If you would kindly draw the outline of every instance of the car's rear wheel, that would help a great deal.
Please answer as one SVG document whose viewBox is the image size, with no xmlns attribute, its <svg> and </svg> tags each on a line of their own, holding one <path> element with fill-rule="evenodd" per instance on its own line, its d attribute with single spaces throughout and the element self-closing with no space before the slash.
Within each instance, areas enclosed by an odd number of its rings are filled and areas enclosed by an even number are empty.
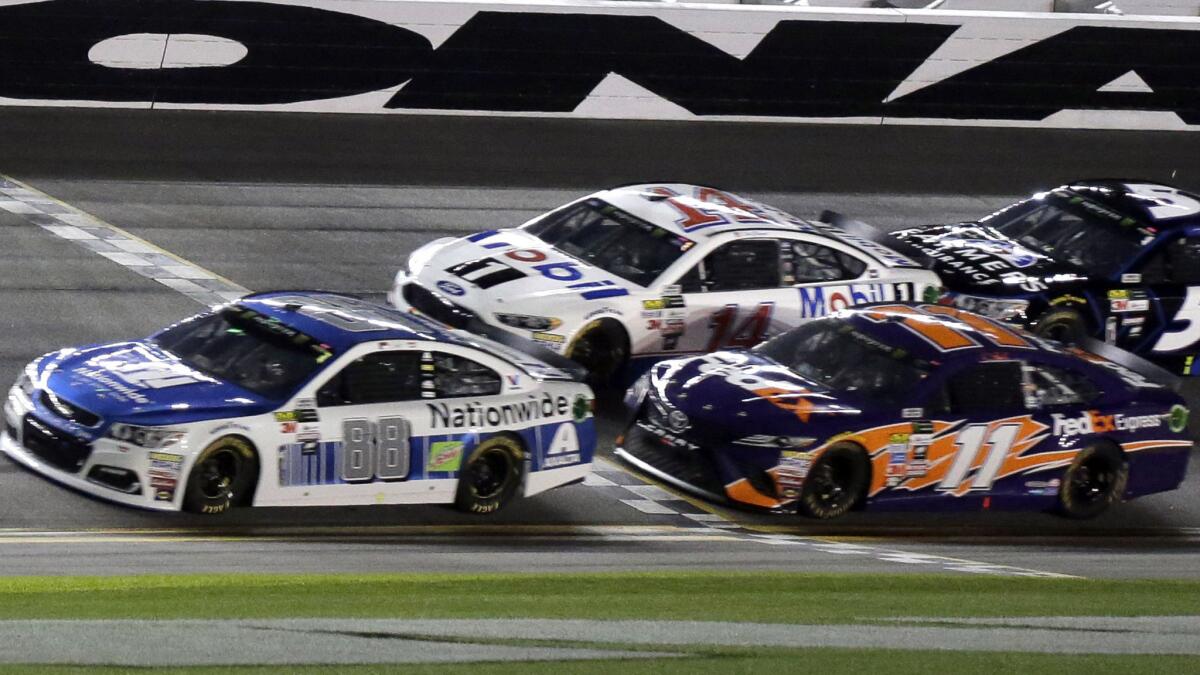
<svg viewBox="0 0 1200 675">
<path fill-rule="evenodd" d="M 1086 327 L 1082 316 L 1076 311 L 1069 309 L 1062 309 L 1049 312 L 1040 318 L 1034 326 L 1033 331 L 1036 335 L 1070 345 L 1077 344 L 1086 337 Z"/>
<path fill-rule="evenodd" d="M 612 385 L 626 366 L 630 353 L 629 339 L 623 328 L 613 320 L 599 320 L 587 326 L 572 342 L 565 354 L 588 370 L 588 383 L 596 388 Z"/>
<path fill-rule="evenodd" d="M 524 452 L 520 442 L 511 436 L 495 436 L 481 443 L 471 452 L 460 473 L 455 505 L 461 511 L 476 514 L 488 514 L 499 510 L 511 501 L 520 486 L 524 467 Z"/>
<path fill-rule="evenodd" d="M 196 513 L 213 514 L 223 513 L 238 503 L 247 503 L 257 480 L 259 463 L 256 452 L 249 442 L 241 438 L 231 437 L 217 440 L 202 451 L 198 457 L 189 474 L 182 508 Z"/>
<path fill-rule="evenodd" d="M 870 478 L 870 465 L 865 451 L 853 443 L 838 443 L 824 451 L 811 466 L 804 482 L 799 499 L 799 510 L 804 515 L 821 519 L 829 519 L 841 516 L 851 510 L 866 494 Z"/>
<path fill-rule="evenodd" d="M 1121 500 L 1128 482 L 1128 464 L 1119 451 L 1107 444 L 1082 449 L 1064 474 L 1060 488 L 1058 509 L 1061 514 L 1073 519 L 1086 519 L 1098 516 L 1112 504 Z"/>
</svg>

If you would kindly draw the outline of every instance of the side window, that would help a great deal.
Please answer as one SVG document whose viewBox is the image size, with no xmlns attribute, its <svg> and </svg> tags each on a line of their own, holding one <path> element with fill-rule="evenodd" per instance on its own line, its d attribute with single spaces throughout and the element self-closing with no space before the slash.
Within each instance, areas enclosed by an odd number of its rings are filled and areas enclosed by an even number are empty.
<svg viewBox="0 0 1200 675">
<path fill-rule="evenodd" d="M 822 282 L 856 278 L 861 275 L 866 266 L 862 261 L 835 249 L 811 242 L 794 241 L 784 243 L 783 267 L 785 283 L 805 283 Z"/>
<path fill-rule="evenodd" d="M 441 398 L 498 395 L 501 391 L 500 376 L 494 371 L 487 367 L 460 356 L 448 354 L 434 354 L 436 397 Z"/>
<path fill-rule="evenodd" d="M 969 414 L 989 412 L 1014 412 L 1024 410 L 1026 406 L 1022 364 L 1018 361 L 999 361 L 974 365 L 951 376 L 946 385 L 942 397 L 943 408 L 954 414 Z"/>
<path fill-rule="evenodd" d="M 412 351 L 391 351 L 366 355 L 349 364 L 337 375 L 323 386 L 318 393 L 317 402 L 319 406 L 359 405 L 413 400 L 421 398 L 420 352 Z"/>
<path fill-rule="evenodd" d="M 777 240 L 756 239 L 730 242 L 709 254 L 698 266 L 682 278 L 681 285 L 685 292 L 708 291 L 733 291 L 777 288 L 781 287 L 780 245 Z"/>
<path fill-rule="evenodd" d="M 1200 237 L 1182 237 L 1161 246 L 1142 267 L 1143 280 L 1147 283 L 1175 283 L 1185 285 L 1200 285 Z"/>
<path fill-rule="evenodd" d="M 1030 395 L 1030 402 L 1038 407 L 1077 404 L 1085 404 L 1097 398 L 1101 392 L 1095 384 L 1082 375 L 1072 371 L 1043 364 L 1026 365 L 1025 369 L 1029 379 L 1027 385 Z"/>
</svg>

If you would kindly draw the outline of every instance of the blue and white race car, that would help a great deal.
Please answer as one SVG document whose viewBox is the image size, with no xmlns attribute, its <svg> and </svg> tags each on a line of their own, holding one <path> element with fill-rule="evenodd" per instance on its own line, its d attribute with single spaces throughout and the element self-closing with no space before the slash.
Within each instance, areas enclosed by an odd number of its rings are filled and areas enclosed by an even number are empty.
<svg viewBox="0 0 1200 675">
<path fill-rule="evenodd" d="M 504 345 L 352 297 L 329 293 L 284 291 L 252 295 L 184 321 L 144 339 L 54 352 L 31 362 L 7 396 L 0 448 L 15 461 L 66 486 L 118 503 L 150 509 L 220 513 L 235 505 L 273 506 L 450 503 L 475 514 L 495 511 L 517 495 L 529 496 L 583 479 L 589 471 L 596 442 L 591 391 L 572 373 Z"/>
</svg>

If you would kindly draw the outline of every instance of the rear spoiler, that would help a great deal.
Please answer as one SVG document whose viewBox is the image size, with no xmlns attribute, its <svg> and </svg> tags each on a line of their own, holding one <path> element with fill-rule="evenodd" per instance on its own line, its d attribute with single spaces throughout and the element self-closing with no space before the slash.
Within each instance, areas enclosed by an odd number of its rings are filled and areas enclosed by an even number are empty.
<svg viewBox="0 0 1200 675">
<path fill-rule="evenodd" d="M 486 323 L 477 317 L 473 317 L 464 325 L 464 330 L 481 336 L 529 356 L 567 374 L 573 382 L 584 382 L 588 374 L 585 367 L 573 360 L 539 345 L 533 341 L 513 334 L 504 330 Z"/>
<path fill-rule="evenodd" d="M 932 269 L 935 262 L 932 258 L 918 248 L 891 235 L 879 228 L 831 210 L 823 210 L 818 219 L 823 222 L 833 225 L 845 231 L 851 235 L 886 247 L 909 258 L 917 265 L 926 269 Z"/>
<path fill-rule="evenodd" d="M 1079 347 L 1130 370 L 1155 383 L 1168 388 L 1177 393 L 1179 392 L 1183 381 L 1181 377 L 1151 362 L 1122 349 L 1093 338 L 1085 337 L 1078 342 Z"/>
</svg>

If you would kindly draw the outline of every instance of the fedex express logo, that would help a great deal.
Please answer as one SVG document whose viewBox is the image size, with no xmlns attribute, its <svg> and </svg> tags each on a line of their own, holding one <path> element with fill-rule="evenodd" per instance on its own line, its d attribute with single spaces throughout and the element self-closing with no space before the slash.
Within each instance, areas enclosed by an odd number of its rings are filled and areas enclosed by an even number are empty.
<svg viewBox="0 0 1200 675">
<path fill-rule="evenodd" d="M 1076 436 L 1117 431 L 1134 432 L 1144 429 L 1161 427 L 1168 415 L 1158 414 L 1135 416 L 1128 416 L 1120 413 L 1105 415 L 1095 410 L 1088 410 L 1077 416 L 1068 416 L 1057 413 L 1052 413 L 1053 425 L 1053 435 L 1068 438 Z"/>
<path fill-rule="evenodd" d="M 545 253 L 532 249 L 514 249 L 494 257 L 488 257 L 451 266 L 444 270 L 484 290 L 524 278 L 528 275 L 504 259 L 528 266 L 543 277 L 556 282 L 580 282 L 567 284 L 567 288 L 576 289 L 584 300 L 592 300 L 630 295 L 628 291 L 609 280 L 583 281 L 582 264 L 572 261 L 550 261 Z M 502 241 L 487 241 L 500 233 L 495 229 L 470 236 L 466 239 L 486 249 L 497 249 L 506 248 L 512 245 Z"/>
</svg>

